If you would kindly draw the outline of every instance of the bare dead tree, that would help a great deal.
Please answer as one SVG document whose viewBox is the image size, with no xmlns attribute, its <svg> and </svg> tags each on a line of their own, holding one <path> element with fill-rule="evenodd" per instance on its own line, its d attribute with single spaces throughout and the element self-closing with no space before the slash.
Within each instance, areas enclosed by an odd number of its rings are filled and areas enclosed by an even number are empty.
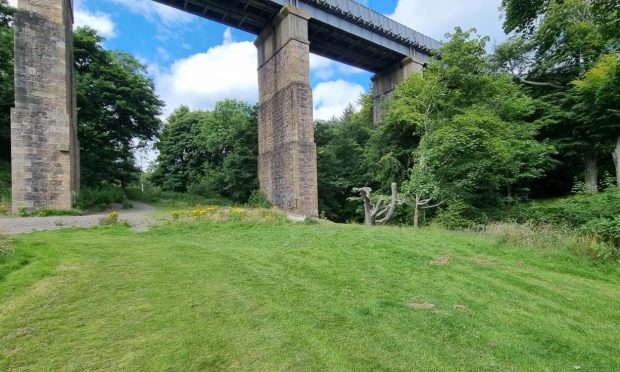
<svg viewBox="0 0 620 372">
<path fill-rule="evenodd" d="M 385 196 L 380 196 L 376 204 L 373 204 L 371 199 L 372 189 L 368 187 L 358 188 L 353 188 L 353 192 L 360 195 L 364 203 L 365 217 L 365 224 L 371 226 L 387 224 L 394 215 L 397 205 L 400 204 L 398 197 L 398 190 L 397 183 L 391 183 L 391 190 L 392 193 L 390 202 L 387 206 Z"/>
<path fill-rule="evenodd" d="M 434 199 L 433 197 L 425 199 L 422 199 L 420 195 L 416 193 L 415 197 L 414 216 L 414 227 L 417 228 L 419 227 L 419 218 L 421 209 L 430 209 L 438 207 L 443 204 L 443 200 L 435 204 L 429 204 Z"/>
</svg>

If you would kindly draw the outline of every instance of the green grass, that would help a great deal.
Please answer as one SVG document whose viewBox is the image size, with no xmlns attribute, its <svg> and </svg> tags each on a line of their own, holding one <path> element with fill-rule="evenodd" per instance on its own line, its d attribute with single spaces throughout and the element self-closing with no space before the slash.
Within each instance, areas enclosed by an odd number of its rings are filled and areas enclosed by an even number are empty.
<svg viewBox="0 0 620 372">
<path fill-rule="evenodd" d="M 0 260 L 0 369 L 17 370 L 248 370 L 472 370 L 567 371 L 579 366 L 585 371 L 620 371 L 620 265 L 609 263 L 598 263 L 562 250 L 522 248 L 504 245 L 472 234 L 388 227 L 384 228 L 328 224 L 183 223 L 163 226 L 138 235 L 123 227 L 38 233 L 18 237 L 14 244 L 14 253 Z M 433 304 L 435 309 L 414 309 L 414 304 Z"/>
</svg>

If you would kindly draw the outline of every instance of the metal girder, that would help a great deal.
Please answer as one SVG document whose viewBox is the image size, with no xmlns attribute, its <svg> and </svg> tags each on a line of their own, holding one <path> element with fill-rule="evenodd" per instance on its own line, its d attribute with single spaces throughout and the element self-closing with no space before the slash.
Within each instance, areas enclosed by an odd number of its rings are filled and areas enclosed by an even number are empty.
<svg viewBox="0 0 620 372">
<path fill-rule="evenodd" d="M 379 72 L 408 56 L 413 56 L 425 61 L 430 55 L 430 51 L 441 46 L 438 42 L 352 0 L 153 0 L 160 3 L 258 35 L 270 22 L 283 6 L 289 4 L 307 11 L 311 17 L 309 24 L 310 49 L 314 53 L 373 72 Z"/>
</svg>

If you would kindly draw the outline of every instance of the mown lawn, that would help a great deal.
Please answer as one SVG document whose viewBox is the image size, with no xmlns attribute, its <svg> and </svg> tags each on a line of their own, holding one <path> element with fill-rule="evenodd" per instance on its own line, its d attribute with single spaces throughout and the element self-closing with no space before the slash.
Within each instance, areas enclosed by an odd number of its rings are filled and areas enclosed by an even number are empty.
<svg viewBox="0 0 620 372">
<path fill-rule="evenodd" d="M 601 264 L 569 253 L 503 246 L 471 234 L 397 228 L 368 229 L 362 226 L 324 225 L 254 225 L 239 223 L 191 223 L 159 227 L 141 235 L 120 227 L 29 234 L 16 240 L 14 253 L 0 261 L 0 370 L 140 370 L 144 371 L 225 370 L 433 370 L 604 371 L 620 370 L 620 267 L 616 264 Z"/>
</svg>

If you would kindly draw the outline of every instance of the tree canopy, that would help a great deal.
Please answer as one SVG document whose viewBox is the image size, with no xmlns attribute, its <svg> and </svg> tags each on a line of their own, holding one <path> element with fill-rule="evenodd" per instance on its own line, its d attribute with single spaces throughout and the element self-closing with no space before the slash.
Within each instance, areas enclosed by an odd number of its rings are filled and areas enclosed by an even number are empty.
<svg viewBox="0 0 620 372">
<path fill-rule="evenodd" d="M 101 45 L 103 40 L 94 30 L 87 28 L 78 28 L 74 34 L 74 51 L 77 82 L 78 130 L 81 153 L 81 174 L 83 185 L 95 186 L 104 182 L 116 183 L 125 185 L 135 178 L 138 171 L 135 165 L 133 150 L 156 138 L 161 127 L 161 122 L 158 116 L 163 105 L 156 95 L 153 82 L 147 75 L 146 67 L 132 56 L 124 52 L 107 51 Z"/>
<path fill-rule="evenodd" d="M 213 111 L 193 111 L 183 105 L 168 117 L 167 122 L 156 146 L 160 153 L 152 177 L 152 181 L 167 191 L 188 192 L 209 197 L 223 197 L 238 202 L 246 202 L 254 190 L 258 188 L 257 164 L 258 144 L 258 134 L 256 112 L 255 108 L 237 100 L 225 100 L 217 103 Z"/>
</svg>

